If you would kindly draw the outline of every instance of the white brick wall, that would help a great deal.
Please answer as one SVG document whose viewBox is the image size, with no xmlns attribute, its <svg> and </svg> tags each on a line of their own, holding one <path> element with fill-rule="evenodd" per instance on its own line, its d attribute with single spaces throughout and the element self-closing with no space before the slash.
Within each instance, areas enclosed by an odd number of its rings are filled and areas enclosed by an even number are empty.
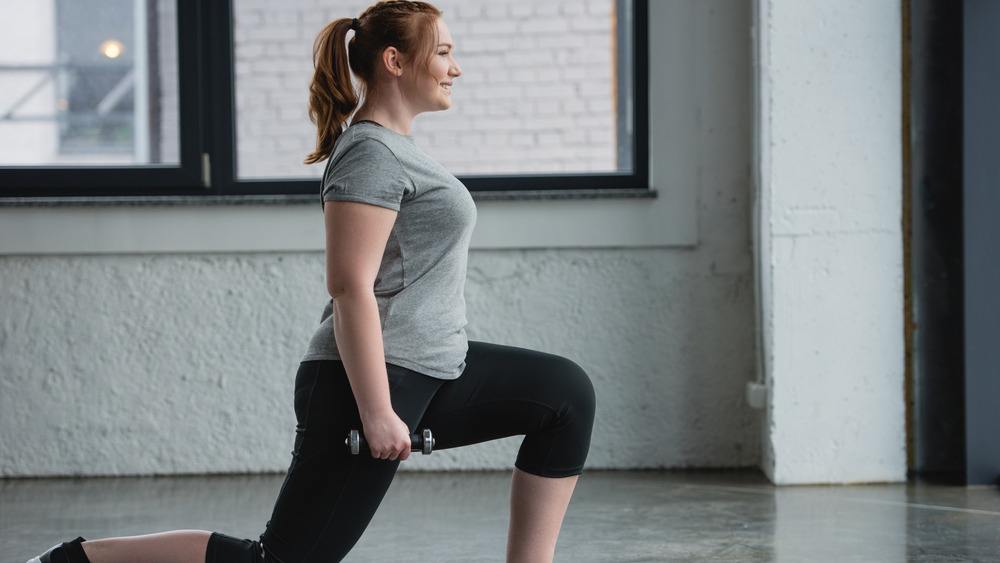
<svg viewBox="0 0 1000 563">
<path fill-rule="evenodd" d="M 614 0 L 546 0 L 441 0 L 435 3 L 442 10 L 456 44 L 455 55 L 465 74 L 454 82 L 452 110 L 419 116 L 412 133 L 421 147 L 456 174 L 617 171 L 614 34 Z M 306 167 L 300 163 L 314 144 L 314 129 L 307 116 L 307 86 L 311 73 L 311 43 L 323 25 L 336 18 L 357 16 L 370 3 L 345 0 L 238 0 L 235 4 L 236 79 L 238 170 L 241 178 L 319 176 L 320 166 Z"/>
</svg>

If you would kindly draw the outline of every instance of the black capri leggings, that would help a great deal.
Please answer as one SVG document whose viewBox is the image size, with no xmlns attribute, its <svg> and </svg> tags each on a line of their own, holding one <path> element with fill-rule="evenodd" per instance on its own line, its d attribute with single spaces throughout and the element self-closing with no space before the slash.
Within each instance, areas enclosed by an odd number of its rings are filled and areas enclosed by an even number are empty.
<svg viewBox="0 0 1000 563">
<path fill-rule="evenodd" d="M 566 477 L 581 474 L 589 449 L 595 406 L 594 390 L 588 376 L 574 363 L 558 356 L 511 347 L 470 342 L 465 371 L 458 379 L 446 381 L 428 377 L 394 365 L 387 366 L 393 409 L 413 432 L 425 427 L 433 430 L 436 450 L 457 447 L 515 435 L 525 435 L 515 463 L 520 470 L 543 477 Z M 258 542 L 214 534 L 208 545 L 207 562 L 320 562 L 341 561 L 360 538 L 389 487 L 400 461 L 377 460 L 368 455 L 351 455 L 343 444 L 349 429 L 361 427 L 360 415 L 342 363 L 335 361 L 303 361 L 296 378 L 294 404 L 298 423 L 293 459 L 265 532 Z"/>
</svg>

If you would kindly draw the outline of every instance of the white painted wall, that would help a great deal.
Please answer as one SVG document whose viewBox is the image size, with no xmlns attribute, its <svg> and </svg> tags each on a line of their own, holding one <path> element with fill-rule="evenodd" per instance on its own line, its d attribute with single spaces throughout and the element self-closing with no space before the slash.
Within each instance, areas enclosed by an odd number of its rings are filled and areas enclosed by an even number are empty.
<svg viewBox="0 0 1000 563">
<path fill-rule="evenodd" d="M 471 252 L 468 297 L 472 337 L 541 348 L 573 357 L 594 376 L 600 400 L 590 468 L 747 466 L 759 463 L 776 483 L 902 480 L 905 473 L 903 420 L 899 144 L 899 14 L 897 1 L 829 3 L 758 0 L 758 119 L 756 159 L 751 154 L 750 5 L 739 0 L 711 2 L 652 2 L 652 182 L 661 193 L 657 201 L 579 204 L 480 202 L 481 213 L 493 231 Z M 324 302 L 321 252 L 298 246 L 318 210 L 263 206 L 251 208 L 0 209 L 0 352 L 0 475 L 125 474 L 279 471 L 286 465 L 292 440 L 290 390 L 295 364 Z M 763 380 L 771 391 L 765 416 L 746 407 L 742 391 L 755 372 L 754 276 L 751 250 L 751 169 L 756 161 L 760 180 L 756 256 L 760 267 Z M 515 445 L 511 440 L 415 459 L 408 468 L 427 469 L 508 467 Z M 497 225 L 539 205 L 552 212 L 540 239 L 523 238 L 523 229 L 506 239 Z M 603 204 L 611 216 L 635 218 L 638 225 L 669 224 L 618 236 L 599 223 Z M 228 228 L 252 234 L 258 250 L 224 236 Z M 585 245 L 570 245 L 553 231 L 574 231 L 590 237 Z M 59 229 L 62 224 L 89 226 L 79 237 Z M 37 246 L 31 228 L 44 224 Z"/>
<path fill-rule="evenodd" d="M 763 376 L 769 390 L 763 468 L 776 484 L 905 480 L 904 345 L 903 336 L 901 198 L 901 19 L 899 1 L 801 2 L 797 0 L 759 0 L 756 6 L 758 52 L 756 129 L 759 214 L 756 254 L 759 272 Z"/>
<path fill-rule="evenodd" d="M 319 236 L 304 250 L 293 245 L 321 222 L 318 208 L 258 207 L 248 208 L 6 208 L 0 216 L 0 300 L 0 475 L 130 474 L 281 471 L 287 464 L 293 437 L 291 377 L 325 299 Z M 549 210 L 546 238 L 561 232 L 606 233 L 606 240 L 580 245 L 524 239 L 522 229 L 503 240 L 499 230 L 477 244 L 471 255 L 468 294 L 471 337 L 544 349 L 572 357 L 591 373 L 599 393 L 598 425 L 589 462 L 591 468 L 726 467 L 755 465 L 759 458 L 758 414 L 743 404 L 743 387 L 754 374 L 754 332 L 750 219 L 749 5 L 737 0 L 710 5 L 694 0 L 653 4 L 653 73 L 652 168 L 659 199 L 626 202 L 578 202 L 553 211 L 553 202 L 480 202 L 481 217 L 512 217 L 539 204 Z M 509 468 L 516 444 L 509 440 L 412 460 L 413 469 Z M 605 204 L 610 217 L 631 217 L 643 227 L 623 237 L 591 223 Z M 205 248 L 227 248 L 233 241 L 218 225 L 249 233 L 262 250 L 197 250 L 197 238 L 206 239 Z M 28 252 L 37 236 L 42 248 Z"/>
</svg>

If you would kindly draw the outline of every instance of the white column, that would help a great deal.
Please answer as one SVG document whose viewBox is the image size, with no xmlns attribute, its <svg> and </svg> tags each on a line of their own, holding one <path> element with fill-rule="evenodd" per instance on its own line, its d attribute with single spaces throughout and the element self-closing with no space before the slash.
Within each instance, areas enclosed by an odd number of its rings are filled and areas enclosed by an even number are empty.
<svg viewBox="0 0 1000 563">
<path fill-rule="evenodd" d="M 816 2 L 796 0 L 757 0 L 755 19 L 755 90 L 756 214 L 755 229 L 761 341 L 761 379 L 768 391 L 762 468 L 776 484 L 900 481 L 906 477 L 905 444 L 902 233 L 901 92 L 901 14 L 899 0 Z"/>
</svg>

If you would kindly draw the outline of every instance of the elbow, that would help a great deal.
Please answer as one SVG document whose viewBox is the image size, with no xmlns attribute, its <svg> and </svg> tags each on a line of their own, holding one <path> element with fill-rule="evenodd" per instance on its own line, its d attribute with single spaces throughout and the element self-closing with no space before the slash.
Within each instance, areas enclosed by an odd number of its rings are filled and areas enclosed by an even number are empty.
<svg viewBox="0 0 1000 563">
<path fill-rule="evenodd" d="M 354 297 L 374 297 L 374 291 L 373 287 L 357 283 L 348 283 L 338 280 L 328 280 L 327 285 L 327 289 L 330 296 L 335 301 L 339 299 Z"/>
<path fill-rule="evenodd" d="M 327 290 L 331 298 L 335 300 L 343 296 L 348 292 L 347 287 L 341 284 L 337 284 L 329 282 L 327 284 Z"/>
</svg>

